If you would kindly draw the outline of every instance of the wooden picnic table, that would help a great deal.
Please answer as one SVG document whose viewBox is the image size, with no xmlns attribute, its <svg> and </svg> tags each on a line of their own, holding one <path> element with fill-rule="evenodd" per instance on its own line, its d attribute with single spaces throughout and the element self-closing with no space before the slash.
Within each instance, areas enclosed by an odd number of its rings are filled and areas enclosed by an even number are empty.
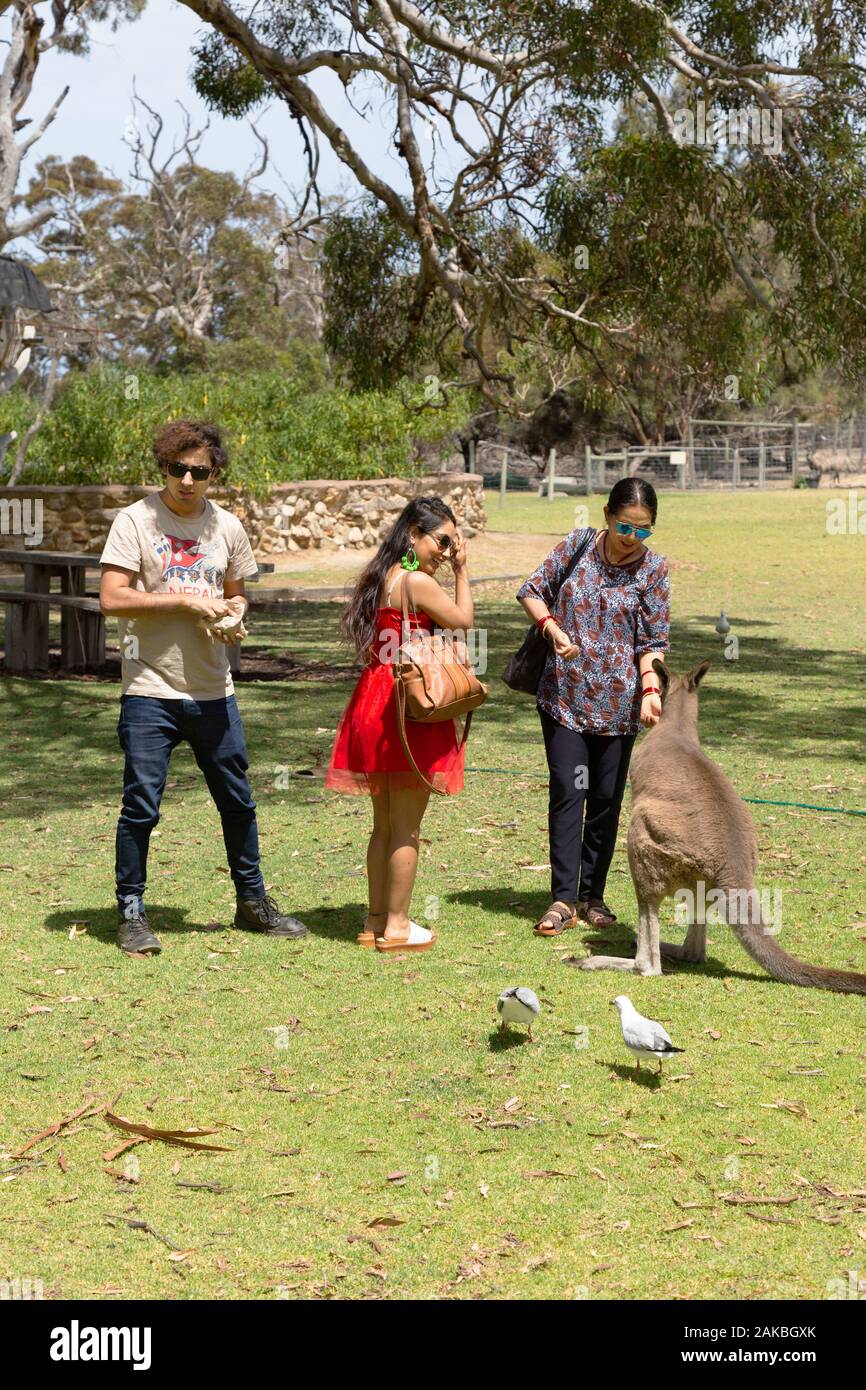
<svg viewBox="0 0 866 1390">
<path fill-rule="evenodd" d="M 23 591 L 0 590 L 0 600 L 6 607 L 5 644 L 5 665 L 7 670 L 18 672 L 47 670 L 49 665 L 49 608 L 55 606 L 61 609 L 61 671 L 75 671 L 105 665 L 105 620 L 99 609 L 98 595 L 86 593 L 86 571 L 100 569 L 100 556 L 68 552 L 28 549 L 24 550 L 0 549 L 0 562 L 23 567 L 24 578 Z M 228 647 L 230 669 L 236 673 L 240 668 L 240 644 Z M 258 564 L 258 575 L 248 582 L 254 583 L 260 574 L 273 572 L 275 567 L 270 561 Z M 51 591 L 51 579 L 57 575 L 60 579 L 60 593 Z"/>
<path fill-rule="evenodd" d="M 16 550 L 1 548 L 0 563 L 20 566 L 23 571 L 23 591 L 3 591 L 0 600 L 6 604 L 5 668 L 13 671 L 46 670 L 49 664 L 48 618 L 50 606 L 61 608 L 61 670 L 73 671 L 103 664 L 105 651 L 105 625 L 96 596 L 86 594 L 86 570 L 100 568 L 100 556 L 68 552 L 31 549 Z M 60 593 L 52 592 L 51 581 L 57 575 L 60 579 Z"/>
<path fill-rule="evenodd" d="M 233 675 L 239 674 L 241 667 L 241 652 L 242 642 L 227 646 L 229 668 Z M 260 575 L 266 573 L 273 573 L 275 569 L 275 564 L 271 562 L 258 562 L 258 574 L 246 582 L 255 583 Z"/>
</svg>

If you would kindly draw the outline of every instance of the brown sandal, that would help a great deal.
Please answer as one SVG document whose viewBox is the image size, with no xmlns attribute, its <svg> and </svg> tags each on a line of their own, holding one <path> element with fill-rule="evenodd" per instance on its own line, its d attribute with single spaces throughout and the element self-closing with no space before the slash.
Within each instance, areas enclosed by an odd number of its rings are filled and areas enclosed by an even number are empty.
<svg viewBox="0 0 866 1390">
<path fill-rule="evenodd" d="M 613 925 L 617 920 L 616 914 L 601 900 L 579 900 L 577 907 L 578 917 L 597 929 Z"/>
<path fill-rule="evenodd" d="M 554 936 L 559 935 L 566 930 L 577 926 L 577 914 L 564 902 L 557 899 L 547 910 L 540 920 L 534 924 L 533 933 L 544 936 Z"/>
<path fill-rule="evenodd" d="M 356 942 L 359 946 L 367 948 L 373 948 L 377 939 L 384 935 L 384 926 L 380 932 L 375 932 L 367 927 L 368 918 L 365 917 L 364 930 L 356 935 Z"/>
</svg>

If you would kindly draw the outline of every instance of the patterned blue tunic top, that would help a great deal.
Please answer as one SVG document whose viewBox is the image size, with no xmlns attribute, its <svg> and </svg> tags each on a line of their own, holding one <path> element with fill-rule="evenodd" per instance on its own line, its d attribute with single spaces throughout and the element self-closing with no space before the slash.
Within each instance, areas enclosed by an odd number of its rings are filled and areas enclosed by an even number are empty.
<svg viewBox="0 0 866 1390">
<path fill-rule="evenodd" d="M 613 566 L 602 559 L 596 543 L 591 545 L 560 589 L 562 574 L 590 528 L 580 528 L 569 533 L 518 590 L 516 598 L 532 597 L 544 600 L 558 624 L 581 650 L 576 657 L 565 661 L 550 650 L 537 693 L 537 705 L 561 724 L 576 731 L 615 735 L 639 733 L 642 727 L 640 720 L 641 690 L 638 659 L 644 653 L 669 650 L 669 578 L 666 558 L 650 551 L 627 565 Z"/>
</svg>

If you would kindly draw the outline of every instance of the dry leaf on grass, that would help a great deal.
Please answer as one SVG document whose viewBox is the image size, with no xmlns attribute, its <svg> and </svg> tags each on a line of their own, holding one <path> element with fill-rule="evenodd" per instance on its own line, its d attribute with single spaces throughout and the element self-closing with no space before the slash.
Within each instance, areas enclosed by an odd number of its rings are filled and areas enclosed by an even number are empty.
<svg viewBox="0 0 866 1390">
<path fill-rule="evenodd" d="M 124 1141 L 118 1146 L 103 1153 L 102 1155 L 104 1162 L 108 1163 L 112 1162 L 123 1153 L 132 1147 L 146 1141 L 141 1137 L 134 1137 Z"/>
<path fill-rule="evenodd" d="M 90 1096 L 86 1103 L 81 1106 L 70 1115 L 50 1126 L 34 1136 L 18 1149 L 11 1152 L 10 1157 L 17 1158 L 22 1156 L 35 1145 L 43 1140 L 54 1136 L 78 1119 L 99 1115 L 115 1101 L 108 1101 L 96 1104 L 95 1097 Z"/>
<path fill-rule="evenodd" d="M 365 1233 L 360 1233 L 347 1236 L 347 1243 L 353 1244 L 360 1242 L 364 1242 L 370 1245 L 380 1256 L 383 1252 L 382 1247 L 374 1237 Z"/>
<path fill-rule="evenodd" d="M 787 1111 L 802 1118 L 811 1118 L 805 1103 L 798 1101 L 778 1100 L 771 1103 L 761 1103 L 761 1108 L 774 1108 Z"/>
<path fill-rule="evenodd" d="M 719 1199 L 731 1205 L 786 1205 L 804 1199 L 805 1194 L 800 1193 L 788 1196 L 774 1197 L 752 1197 L 726 1193 L 727 1194 L 719 1194 Z"/>
<path fill-rule="evenodd" d="M 223 1152 L 232 1151 L 231 1147 L 200 1143 L 197 1136 L 219 1133 L 217 1129 L 210 1128 L 190 1128 L 185 1130 L 175 1131 L 154 1128 L 145 1124 L 132 1122 L 107 1110 L 104 1119 L 115 1127 L 148 1140 L 155 1140 L 169 1144 L 197 1150 L 205 1150 Z"/>
<path fill-rule="evenodd" d="M 406 1224 L 403 1220 L 393 1215 L 384 1215 L 373 1219 L 367 1223 L 367 1229 L 380 1229 L 396 1227 Z"/>
<path fill-rule="evenodd" d="M 129 1173 L 105 1165 L 102 1170 L 107 1174 L 122 1182 L 132 1185 L 137 1185 L 140 1181 L 139 1177 L 130 1172 Z"/>
<path fill-rule="evenodd" d="M 746 1209 L 745 1214 L 753 1219 L 770 1224 L 796 1224 L 788 1219 L 779 1216 L 775 1216 L 765 1212 L 759 1213 L 760 1212 Z"/>
</svg>

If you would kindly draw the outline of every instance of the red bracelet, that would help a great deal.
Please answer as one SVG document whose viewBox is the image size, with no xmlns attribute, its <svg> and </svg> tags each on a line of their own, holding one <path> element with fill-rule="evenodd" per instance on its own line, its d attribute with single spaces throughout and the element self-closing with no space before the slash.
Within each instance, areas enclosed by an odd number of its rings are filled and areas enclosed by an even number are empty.
<svg viewBox="0 0 866 1390">
<path fill-rule="evenodd" d="M 549 614 L 544 617 L 536 620 L 536 625 L 542 633 L 547 622 L 556 620 Z"/>
<path fill-rule="evenodd" d="M 658 687 L 644 687 L 642 693 L 643 695 L 652 694 L 660 694 L 660 691 Z"/>
</svg>

